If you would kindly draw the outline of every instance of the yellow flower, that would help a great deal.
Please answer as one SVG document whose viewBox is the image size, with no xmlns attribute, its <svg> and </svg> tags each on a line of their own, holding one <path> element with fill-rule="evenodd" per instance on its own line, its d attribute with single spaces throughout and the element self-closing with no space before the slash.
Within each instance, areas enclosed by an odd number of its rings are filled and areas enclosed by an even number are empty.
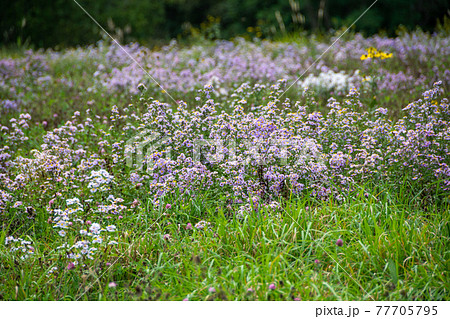
<svg viewBox="0 0 450 319">
<path fill-rule="evenodd" d="M 391 53 L 386 53 L 373 47 L 366 48 L 367 54 L 363 55 L 361 55 L 360 59 L 363 60 L 365 60 L 371 58 L 376 58 L 385 59 L 390 58 L 394 55 Z"/>
</svg>

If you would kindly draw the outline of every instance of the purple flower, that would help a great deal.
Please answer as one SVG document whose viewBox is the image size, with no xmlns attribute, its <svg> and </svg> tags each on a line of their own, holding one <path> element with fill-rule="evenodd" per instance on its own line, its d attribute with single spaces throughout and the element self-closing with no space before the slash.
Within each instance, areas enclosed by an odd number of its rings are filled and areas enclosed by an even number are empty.
<svg viewBox="0 0 450 319">
<path fill-rule="evenodd" d="M 201 221 L 197 223 L 194 227 L 199 230 L 202 230 L 208 227 L 209 225 L 210 227 L 210 223 L 203 220 L 201 220 Z"/>
<path fill-rule="evenodd" d="M 186 225 L 186 229 L 188 230 L 192 230 L 192 228 L 193 228 L 191 223 L 189 223 Z"/>
<path fill-rule="evenodd" d="M 18 110 L 19 106 L 17 102 L 17 101 L 8 100 L 4 100 L 3 102 L 2 100 L 2 107 L 7 110 Z"/>
<path fill-rule="evenodd" d="M 268 290 L 275 290 L 276 289 L 276 285 L 273 283 L 271 284 L 270 284 L 268 288 L 270 289 Z"/>
<path fill-rule="evenodd" d="M 69 262 L 67 266 L 67 269 L 70 270 L 75 268 L 75 264 L 71 262 Z"/>
<path fill-rule="evenodd" d="M 336 245 L 340 247 L 343 246 L 343 241 L 340 237 L 336 242 Z"/>
<path fill-rule="evenodd" d="M 171 204 L 167 204 L 165 208 L 168 210 L 171 209 L 172 205 Z"/>
</svg>

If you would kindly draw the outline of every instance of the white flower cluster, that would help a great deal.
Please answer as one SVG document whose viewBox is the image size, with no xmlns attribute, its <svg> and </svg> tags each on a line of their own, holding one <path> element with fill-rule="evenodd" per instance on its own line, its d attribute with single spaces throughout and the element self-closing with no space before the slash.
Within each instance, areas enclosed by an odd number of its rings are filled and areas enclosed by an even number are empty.
<svg viewBox="0 0 450 319">
<path fill-rule="evenodd" d="M 211 226 L 210 222 L 209 222 L 202 220 L 201 221 L 197 223 L 194 227 L 199 230 L 208 230 L 206 229 L 210 228 L 210 224 Z"/>
<path fill-rule="evenodd" d="M 5 238 L 5 246 L 11 245 L 12 246 L 10 250 L 12 252 L 20 252 L 24 254 L 20 257 L 23 261 L 24 260 L 30 256 L 32 254 L 34 254 L 34 246 L 33 248 L 30 241 L 23 240 L 22 238 L 14 238 L 13 236 L 9 236 Z"/>
<path fill-rule="evenodd" d="M 116 226 L 112 225 L 105 226 L 107 228 L 102 228 L 99 223 L 94 223 L 87 229 L 81 229 L 78 233 L 82 236 L 87 236 L 92 238 L 91 242 L 87 239 L 78 241 L 71 247 L 71 251 L 77 250 L 80 252 L 71 253 L 67 256 L 71 259 L 74 259 L 74 265 L 78 264 L 77 260 L 83 256 L 89 259 L 93 259 L 94 252 L 98 250 L 96 247 L 92 247 L 93 244 L 101 244 L 104 242 L 104 238 L 101 233 L 104 232 L 116 232 Z M 115 241 L 109 241 L 107 245 L 115 245 L 118 243 Z M 60 248 L 67 248 L 65 245 Z"/>
<path fill-rule="evenodd" d="M 64 210 L 58 209 L 53 210 L 54 217 L 53 222 L 55 222 L 54 228 L 60 228 L 59 234 L 62 238 L 66 236 L 66 231 L 72 224 L 72 220 L 79 222 L 83 225 L 83 220 L 78 218 L 73 219 L 72 216 L 76 216 L 77 213 L 83 211 L 83 209 L 79 199 L 77 197 L 72 199 L 67 199 L 66 202 L 68 206 L 77 206 L 75 207 L 70 207 Z"/>
<path fill-rule="evenodd" d="M 329 71 L 321 72 L 318 76 L 311 74 L 302 81 L 300 81 L 300 86 L 304 89 L 310 88 L 317 93 L 327 93 L 331 92 L 340 93 L 346 93 L 352 87 L 360 84 L 362 80 L 358 70 L 352 75 L 347 74 L 343 71 L 339 72 L 335 72 L 331 70 L 327 70 Z"/>
<path fill-rule="evenodd" d="M 67 255 L 69 259 L 74 259 L 73 264 L 78 265 L 78 259 L 82 258 L 93 259 L 93 256 L 98 249 L 98 245 L 105 243 L 109 245 L 116 245 L 117 241 L 111 239 L 109 233 L 112 233 L 116 231 L 116 225 L 109 225 L 103 228 L 99 223 L 93 223 L 89 221 L 85 221 L 77 216 L 77 212 L 83 212 L 83 207 L 80 200 L 78 198 L 66 199 L 67 209 L 64 210 L 60 209 L 52 210 L 55 216 L 53 220 L 55 224 L 53 228 L 60 228 L 59 235 L 64 238 L 70 231 L 76 233 L 76 238 L 81 239 L 76 242 L 72 245 L 68 242 L 65 243 L 57 248 L 59 250 L 63 249 L 71 251 Z M 115 198 L 110 195 L 109 200 L 114 200 Z M 71 236 L 69 236 L 69 242 Z"/>
<path fill-rule="evenodd" d="M 125 206 L 117 203 L 120 203 L 124 201 L 122 198 L 116 198 L 112 195 L 109 195 L 107 199 L 111 204 L 107 205 L 100 205 L 98 206 L 98 210 L 96 212 L 104 214 L 118 214 L 123 211 L 127 207 Z"/>
<path fill-rule="evenodd" d="M 98 171 L 92 171 L 90 177 L 89 176 L 90 183 L 89 181 L 88 188 L 92 191 L 90 192 L 95 193 L 98 191 L 104 191 L 108 190 L 107 185 L 115 178 L 106 171 L 107 170 L 101 169 Z"/>
</svg>

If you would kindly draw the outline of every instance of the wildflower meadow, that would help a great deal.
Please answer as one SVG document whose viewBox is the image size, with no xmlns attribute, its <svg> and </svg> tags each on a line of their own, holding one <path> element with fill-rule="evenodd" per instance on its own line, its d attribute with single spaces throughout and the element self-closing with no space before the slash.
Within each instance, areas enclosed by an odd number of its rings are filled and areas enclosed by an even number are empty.
<svg viewBox="0 0 450 319">
<path fill-rule="evenodd" d="M 283 37 L 273 40 L 235 38 L 229 41 L 201 39 L 187 45 L 176 40 L 156 49 L 134 43 L 121 46 L 105 39 L 90 46 L 58 50 L 1 49 L 0 59 L 0 300 L 448 300 L 450 295 L 449 270 L 450 248 L 450 107 L 448 97 L 450 81 L 450 36 L 444 28 L 433 32 L 399 32 L 396 37 L 377 35 L 366 37 L 354 32 L 318 37 Z"/>
</svg>

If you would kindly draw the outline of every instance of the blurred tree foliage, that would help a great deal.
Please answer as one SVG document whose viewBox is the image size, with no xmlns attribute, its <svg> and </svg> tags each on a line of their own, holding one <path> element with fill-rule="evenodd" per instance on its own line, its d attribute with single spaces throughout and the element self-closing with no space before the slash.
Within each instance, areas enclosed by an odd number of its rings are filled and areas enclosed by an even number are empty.
<svg viewBox="0 0 450 319">
<path fill-rule="evenodd" d="M 144 42 L 154 39 L 166 40 L 187 33 L 193 28 L 198 27 L 211 16 L 220 18 L 220 37 L 227 38 L 244 34 L 255 27 L 261 37 L 270 37 L 277 34 L 299 30 L 314 31 L 326 31 L 350 25 L 375 0 L 76 0 L 109 32 L 123 41 L 137 41 Z M 0 0 L 0 40 L 2 44 L 27 42 L 37 47 L 50 47 L 82 45 L 98 41 L 101 37 L 99 28 L 77 5 L 73 0 Z M 399 25 L 412 29 L 418 26 L 425 30 L 432 30 L 438 20 L 449 14 L 449 0 L 379 0 L 356 25 L 355 29 L 369 35 L 383 30 L 392 36 Z"/>
</svg>

